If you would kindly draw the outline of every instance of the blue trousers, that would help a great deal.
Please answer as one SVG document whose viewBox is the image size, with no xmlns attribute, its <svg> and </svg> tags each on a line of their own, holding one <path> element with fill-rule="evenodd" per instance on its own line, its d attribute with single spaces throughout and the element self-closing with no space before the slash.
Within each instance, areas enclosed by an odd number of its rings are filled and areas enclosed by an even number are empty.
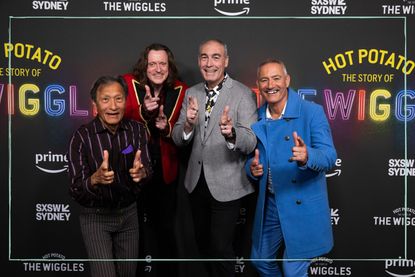
<svg viewBox="0 0 415 277">
<path fill-rule="evenodd" d="M 310 261 L 289 261 L 283 260 L 282 265 L 282 272 L 276 259 L 277 253 L 281 247 L 284 239 L 283 236 L 278 212 L 275 201 L 275 194 L 268 193 L 266 198 L 263 230 L 260 245 L 261 245 L 259 250 L 252 246 L 251 255 L 252 263 L 261 277 L 274 277 L 278 276 L 291 277 L 304 277 L 308 276 L 308 268 L 310 264 Z M 283 258 L 286 259 L 286 251 L 284 251 Z"/>
</svg>

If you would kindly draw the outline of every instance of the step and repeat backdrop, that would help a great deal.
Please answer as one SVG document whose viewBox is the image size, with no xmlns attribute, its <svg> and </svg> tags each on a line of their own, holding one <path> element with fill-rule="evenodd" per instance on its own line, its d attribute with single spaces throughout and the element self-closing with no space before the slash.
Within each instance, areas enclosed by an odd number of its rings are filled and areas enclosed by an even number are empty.
<svg viewBox="0 0 415 277">
<path fill-rule="evenodd" d="M 163 0 L 23 1 L 1 0 L 0 5 L 0 168 L 1 272 L 9 276 L 88 276 L 88 262 L 79 227 L 79 205 L 69 197 L 66 153 L 70 136 L 77 127 L 94 118 L 88 89 L 100 75 L 117 75 L 130 72 L 143 48 L 154 42 L 164 43 L 174 52 L 182 80 L 190 86 L 202 81 L 197 65 L 198 44 L 204 40 L 217 37 L 227 43 L 230 57 L 229 74 L 257 92 L 255 82 L 257 64 L 267 58 L 277 58 L 284 61 L 291 76 L 292 85 L 304 98 L 322 105 L 329 120 L 338 154 L 335 168 L 327 174 L 335 246 L 331 253 L 312 261 L 309 276 L 415 276 L 415 0 L 306 0 L 302 1 L 218 0 Z M 255 198 L 254 194 L 245 200 L 238 222 L 236 276 L 257 276 L 249 261 L 250 234 Z M 182 270 L 182 276 L 197 276 L 197 262 L 191 256 L 193 247 L 187 198 L 183 188 L 178 188 L 179 205 L 178 218 L 181 230 L 177 243 L 187 259 L 174 261 Z M 158 260 L 152 260 L 152 247 L 141 242 L 139 276 L 155 276 Z M 145 234 L 146 221 L 140 222 Z"/>
</svg>

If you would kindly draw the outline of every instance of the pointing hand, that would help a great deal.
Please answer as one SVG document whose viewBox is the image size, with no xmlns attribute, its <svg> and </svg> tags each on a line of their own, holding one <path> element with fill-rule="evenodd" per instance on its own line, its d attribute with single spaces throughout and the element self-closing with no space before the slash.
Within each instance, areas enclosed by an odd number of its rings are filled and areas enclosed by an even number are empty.
<svg viewBox="0 0 415 277">
<path fill-rule="evenodd" d="M 292 151 L 293 155 L 290 159 L 293 161 L 297 161 L 297 162 L 300 166 L 304 166 L 307 162 L 308 160 L 308 156 L 307 147 L 304 142 L 302 138 L 298 135 L 296 131 L 293 132 L 294 147 L 292 147 Z"/>
<path fill-rule="evenodd" d="M 129 170 L 130 175 L 135 183 L 140 181 L 147 176 L 144 166 L 141 161 L 141 151 L 139 150 L 137 150 L 133 163 L 133 167 L 130 169 Z"/>
<path fill-rule="evenodd" d="M 158 102 L 160 99 L 159 97 L 152 97 L 149 86 L 147 85 L 145 85 L 145 89 L 146 91 L 144 99 L 144 107 L 146 111 L 151 112 L 155 111 L 158 107 L 159 107 Z"/>
</svg>

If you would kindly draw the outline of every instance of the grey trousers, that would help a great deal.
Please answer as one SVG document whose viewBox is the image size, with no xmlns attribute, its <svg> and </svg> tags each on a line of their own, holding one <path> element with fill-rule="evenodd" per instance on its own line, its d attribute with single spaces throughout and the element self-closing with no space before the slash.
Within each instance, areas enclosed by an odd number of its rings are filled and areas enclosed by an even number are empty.
<svg viewBox="0 0 415 277">
<path fill-rule="evenodd" d="M 125 208 L 110 209 L 108 208 L 83 208 L 80 215 L 80 222 L 82 235 L 89 259 L 138 259 L 139 237 L 138 220 L 136 202 Z M 94 277 L 133 277 L 136 275 L 137 261 L 91 261 L 90 266 L 91 276 Z"/>
</svg>

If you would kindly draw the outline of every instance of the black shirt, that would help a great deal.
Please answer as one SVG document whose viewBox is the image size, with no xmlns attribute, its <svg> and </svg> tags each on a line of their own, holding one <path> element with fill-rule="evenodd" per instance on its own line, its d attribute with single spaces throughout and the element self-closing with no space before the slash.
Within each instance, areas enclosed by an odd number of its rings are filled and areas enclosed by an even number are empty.
<svg viewBox="0 0 415 277">
<path fill-rule="evenodd" d="M 97 116 L 93 121 L 80 127 L 73 135 L 69 145 L 68 159 L 69 161 L 69 175 L 71 180 L 70 189 L 71 196 L 80 204 L 87 207 L 96 207 L 117 208 L 126 207 L 135 201 L 140 191 L 140 185 L 148 180 L 152 172 L 150 162 L 149 152 L 147 146 L 147 138 L 144 126 L 140 123 L 136 121 L 125 119 L 121 121 L 114 135 L 104 126 Z M 92 188 L 91 181 L 91 176 L 102 165 L 104 149 L 109 152 L 109 170 L 113 170 L 115 174 L 113 183 L 109 185 L 99 185 Z M 133 182 L 128 170 L 132 168 L 136 150 L 141 150 L 141 160 L 147 172 L 147 177 L 138 183 Z"/>
</svg>

